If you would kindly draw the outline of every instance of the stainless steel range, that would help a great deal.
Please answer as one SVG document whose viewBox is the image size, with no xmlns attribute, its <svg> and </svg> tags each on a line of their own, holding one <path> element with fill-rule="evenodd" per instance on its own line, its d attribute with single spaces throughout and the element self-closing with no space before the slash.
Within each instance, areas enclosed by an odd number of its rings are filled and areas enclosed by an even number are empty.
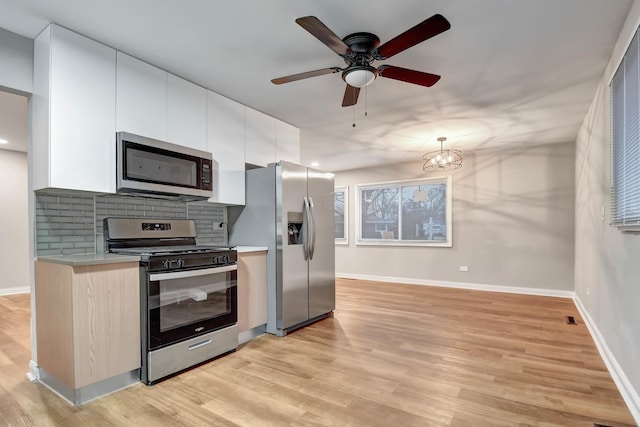
<svg viewBox="0 0 640 427">
<path fill-rule="evenodd" d="M 196 229 L 194 220 L 134 218 L 105 218 L 104 223 L 105 251 L 110 253 L 135 254 L 141 257 L 140 270 L 142 359 L 141 382 L 152 384 L 171 375 L 236 349 L 238 344 L 237 311 L 237 252 L 232 248 L 196 245 Z"/>
</svg>

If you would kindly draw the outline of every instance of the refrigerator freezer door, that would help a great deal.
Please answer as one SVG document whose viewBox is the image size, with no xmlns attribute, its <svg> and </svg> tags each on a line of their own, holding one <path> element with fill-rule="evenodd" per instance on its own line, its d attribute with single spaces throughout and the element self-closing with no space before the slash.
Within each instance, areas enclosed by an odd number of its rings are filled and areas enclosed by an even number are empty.
<svg viewBox="0 0 640 427">
<path fill-rule="evenodd" d="M 302 166 L 285 162 L 281 162 L 276 168 L 276 209 L 277 233 L 278 237 L 276 278 L 278 307 L 277 308 L 277 329 L 286 329 L 309 319 L 309 308 L 308 265 L 304 253 L 304 245 L 308 245 L 308 222 L 305 217 L 302 229 L 302 238 L 299 243 L 291 243 L 284 233 L 288 233 L 289 227 L 288 218 L 304 212 L 305 206 L 304 199 L 307 194 L 307 168 Z"/>
<path fill-rule="evenodd" d="M 313 240 L 312 256 L 309 262 L 309 318 L 314 318 L 333 311 L 335 307 L 335 252 L 334 229 L 334 181 L 333 174 L 308 169 L 308 195 L 312 209 L 313 224 L 314 228 L 309 236 L 316 236 Z"/>
</svg>

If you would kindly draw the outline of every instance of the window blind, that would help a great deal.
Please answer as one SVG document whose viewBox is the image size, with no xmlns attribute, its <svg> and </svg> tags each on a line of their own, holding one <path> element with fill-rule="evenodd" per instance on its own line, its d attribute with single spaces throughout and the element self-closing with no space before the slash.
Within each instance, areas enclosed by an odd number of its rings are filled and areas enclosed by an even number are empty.
<svg viewBox="0 0 640 427">
<path fill-rule="evenodd" d="M 640 229 L 640 51 L 639 30 L 635 35 L 624 56 L 610 84 L 611 92 L 611 225 L 636 230 Z"/>
</svg>

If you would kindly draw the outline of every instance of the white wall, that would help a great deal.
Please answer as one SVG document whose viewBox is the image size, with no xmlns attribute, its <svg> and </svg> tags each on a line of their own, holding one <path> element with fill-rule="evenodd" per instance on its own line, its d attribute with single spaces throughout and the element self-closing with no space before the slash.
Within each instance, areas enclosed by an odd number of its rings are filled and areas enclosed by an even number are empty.
<svg viewBox="0 0 640 427">
<path fill-rule="evenodd" d="M 590 319 L 595 333 L 617 377 L 618 386 L 626 397 L 636 420 L 640 423 L 640 319 L 640 234 L 625 234 L 608 225 L 609 189 L 610 109 L 608 84 L 640 21 L 640 2 L 635 1 L 615 48 L 592 104 L 578 135 L 576 153 L 576 195 L 575 288 L 579 302 Z M 604 208 L 605 218 L 601 217 Z"/>
<path fill-rule="evenodd" d="M 30 286 L 29 270 L 30 272 L 29 254 L 28 187 L 27 154 L 23 152 L 0 150 L 0 198 L 3 204 L 0 210 L 0 271 L 2 275 L 0 279 L 0 295 L 24 292 L 29 292 Z"/>
<path fill-rule="evenodd" d="M 0 87 L 8 88 L 21 93 L 32 93 L 33 83 L 33 40 L 16 34 L 0 28 Z"/>
<path fill-rule="evenodd" d="M 356 198 L 355 184 L 362 184 L 424 177 L 428 175 L 422 171 L 421 161 L 409 163 L 341 172 L 336 173 L 336 185 L 349 185 L 350 209 L 348 246 L 336 245 L 336 270 L 339 275 L 388 277 L 421 281 L 454 282 L 460 284 L 478 284 L 530 289 L 559 291 L 566 294 L 573 290 L 574 232 L 574 143 L 567 143 L 537 146 L 521 146 L 504 150 L 464 153 L 463 168 L 453 173 L 453 248 L 356 246 L 355 204 Z M 459 272 L 461 265 L 469 266 L 469 272 Z"/>
</svg>

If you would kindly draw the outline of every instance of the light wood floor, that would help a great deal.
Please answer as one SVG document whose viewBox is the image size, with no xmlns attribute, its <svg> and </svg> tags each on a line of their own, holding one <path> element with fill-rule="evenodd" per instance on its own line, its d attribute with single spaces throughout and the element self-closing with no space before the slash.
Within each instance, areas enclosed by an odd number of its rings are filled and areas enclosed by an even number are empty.
<svg viewBox="0 0 640 427">
<path fill-rule="evenodd" d="M 594 422 L 614 426 L 635 425 L 571 300 L 565 299 L 348 280 L 338 280 L 335 317 L 318 322 L 282 338 L 263 336 L 241 347 L 238 351 L 149 388 L 141 384 L 74 408 L 39 383 L 30 383 L 25 376 L 30 358 L 29 295 L 0 297 L 0 425 L 69 426 L 454 426 L 579 425 L 593 427 Z M 580 325 L 566 325 L 565 315 L 575 315 Z"/>
</svg>

